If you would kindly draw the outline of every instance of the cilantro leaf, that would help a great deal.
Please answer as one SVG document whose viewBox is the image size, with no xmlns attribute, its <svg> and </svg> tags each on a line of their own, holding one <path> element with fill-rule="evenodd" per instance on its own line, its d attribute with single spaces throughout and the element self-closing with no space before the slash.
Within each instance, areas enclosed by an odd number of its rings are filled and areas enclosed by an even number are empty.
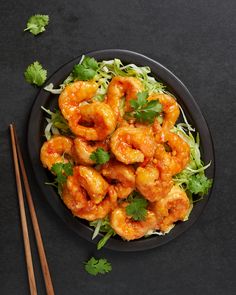
<svg viewBox="0 0 236 295">
<path fill-rule="evenodd" d="M 110 157 L 109 153 L 107 152 L 102 148 L 97 148 L 97 150 L 93 152 L 90 156 L 90 159 L 96 163 L 97 164 L 103 164 L 109 161 Z"/>
<path fill-rule="evenodd" d="M 36 86 L 41 86 L 45 81 L 47 77 L 47 70 L 43 69 L 42 65 L 37 61 L 34 62 L 34 63 L 28 66 L 24 73 L 25 78 L 28 83 L 38 85 Z"/>
<path fill-rule="evenodd" d="M 128 197 L 129 205 L 126 206 L 126 211 L 127 215 L 131 216 L 135 221 L 140 221 L 145 220 L 147 212 L 148 201 L 142 197 L 142 195 L 137 192 L 135 192 Z"/>
<path fill-rule="evenodd" d="M 28 19 L 27 26 L 24 30 L 25 31 L 29 30 L 33 35 L 37 35 L 42 32 L 45 31 L 45 26 L 47 26 L 49 22 L 49 16 L 47 15 L 42 15 L 38 14 L 33 16 L 32 16 Z"/>
<path fill-rule="evenodd" d="M 190 192 L 194 194 L 198 194 L 203 195 L 207 194 L 212 185 L 213 182 L 212 179 L 208 179 L 204 174 L 194 174 L 196 175 L 192 175 L 189 180 L 188 183 L 187 187 Z"/>
<path fill-rule="evenodd" d="M 92 256 L 85 264 L 85 270 L 90 274 L 95 276 L 98 274 L 104 274 L 110 272 L 112 269 L 111 263 L 110 263 L 105 259 L 98 259 L 98 260 L 93 257 Z"/>
<path fill-rule="evenodd" d="M 93 79 L 96 74 L 98 69 L 98 65 L 97 61 L 93 58 L 87 57 L 85 57 L 82 62 L 81 64 L 78 64 L 74 66 L 72 73 L 74 80 L 89 80 Z"/>
<path fill-rule="evenodd" d="M 82 65 L 86 68 L 90 68 L 96 71 L 98 69 L 98 65 L 97 61 L 93 58 L 88 57 L 90 56 L 85 56 L 82 62 Z"/>
<path fill-rule="evenodd" d="M 62 187 L 65 182 L 67 181 L 67 177 L 70 175 L 73 175 L 73 167 L 71 163 L 69 162 L 65 163 L 59 162 L 60 163 L 55 163 L 51 168 L 51 170 L 56 176 L 54 184 L 56 184 L 58 187 L 58 193 L 61 194 Z"/>
<path fill-rule="evenodd" d="M 148 122 L 149 123 L 153 123 L 154 119 L 162 112 L 162 106 L 159 102 L 158 100 L 154 100 L 150 101 L 147 100 L 148 96 L 148 92 L 141 92 L 137 94 L 137 99 L 135 100 L 130 100 L 130 104 L 134 111 L 128 112 L 125 115 L 128 119 L 132 117 L 136 118 L 136 120 L 142 123 Z"/>
<path fill-rule="evenodd" d="M 142 92 L 139 92 L 137 95 L 137 102 L 139 106 L 142 106 L 146 104 L 148 96 L 148 92 L 146 91 Z"/>
</svg>

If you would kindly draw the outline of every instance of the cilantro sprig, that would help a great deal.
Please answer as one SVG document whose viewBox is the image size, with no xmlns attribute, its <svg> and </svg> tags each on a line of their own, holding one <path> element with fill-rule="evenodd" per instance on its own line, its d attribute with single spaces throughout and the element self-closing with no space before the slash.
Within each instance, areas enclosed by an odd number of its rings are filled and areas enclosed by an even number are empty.
<svg viewBox="0 0 236 295">
<path fill-rule="evenodd" d="M 49 184 L 52 184 L 58 188 L 58 193 L 61 195 L 62 188 L 65 183 L 66 183 L 67 179 L 68 176 L 73 175 L 73 167 L 72 163 L 68 162 L 67 163 L 59 162 L 60 163 L 56 163 L 51 167 L 51 171 L 56 175 L 54 182 Z"/>
<path fill-rule="evenodd" d="M 212 185 L 213 180 L 206 177 L 205 174 L 195 174 L 190 176 L 187 186 L 187 188 L 191 193 L 202 196 L 207 194 Z"/>
<path fill-rule="evenodd" d="M 72 74 L 74 80 L 89 80 L 93 79 L 97 72 L 99 66 L 98 65 L 97 61 L 93 58 L 91 58 L 87 56 L 85 56 L 81 64 L 79 64 L 75 65 L 73 69 Z"/>
<path fill-rule="evenodd" d="M 143 198 L 141 194 L 137 192 L 133 192 L 128 198 L 129 205 L 126 206 L 126 211 L 127 215 L 131 216 L 133 220 L 137 221 L 141 221 L 145 220 L 147 212 L 148 201 L 147 200 Z"/>
<path fill-rule="evenodd" d="M 85 264 L 85 270 L 91 275 L 95 276 L 98 274 L 105 274 L 111 271 L 112 269 L 112 265 L 105 259 L 97 259 L 93 257 L 92 256 Z"/>
<path fill-rule="evenodd" d="M 97 148 L 96 151 L 95 151 L 90 155 L 90 159 L 96 163 L 97 164 L 103 164 L 109 161 L 110 157 L 110 154 L 107 152 L 102 148 Z"/>
<path fill-rule="evenodd" d="M 45 27 L 48 25 L 49 21 L 49 16 L 47 15 L 42 15 L 38 14 L 30 17 L 27 22 L 27 26 L 24 30 L 24 31 L 28 31 L 29 30 L 33 35 L 37 35 L 45 31 Z"/>
<path fill-rule="evenodd" d="M 162 111 L 162 106 L 159 102 L 158 100 L 154 100 L 150 101 L 147 100 L 148 96 L 148 92 L 144 91 L 137 94 L 137 99 L 135 100 L 130 100 L 130 104 L 133 110 L 130 112 L 126 112 L 125 117 L 128 119 L 133 117 L 134 118 L 139 122 L 143 123 L 147 122 L 148 123 L 153 123 L 155 117 L 159 116 Z"/>
<path fill-rule="evenodd" d="M 24 74 L 26 81 L 31 84 L 36 84 L 34 85 L 40 86 L 46 81 L 47 75 L 47 70 L 43 69 L 42 65 L 37 61 L 35 61 L 35 62 L 28 66 L 25 71 Z"/>
</svg>

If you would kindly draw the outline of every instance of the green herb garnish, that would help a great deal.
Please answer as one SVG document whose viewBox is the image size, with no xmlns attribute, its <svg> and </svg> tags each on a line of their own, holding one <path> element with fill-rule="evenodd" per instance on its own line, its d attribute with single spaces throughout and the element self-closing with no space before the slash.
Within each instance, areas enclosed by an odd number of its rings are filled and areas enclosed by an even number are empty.
<svg viewBox="0 0 236 295">
<path fill-rule="evenodd" d="M 124 116 L 128 119 L 131 117 L 135 117 L 138 122 L 145 123 L 145 122 L 149 123 L 153 123 L 155 118 L 159 116 L 162 111 L 162 106 L 159 102 L 158 100 L 154 100 L 150 101 L 147 100 L 148 96 L 148 92 L 144 91 L 146 92 L 141 92 L 137 94 L 137 99 L 135 100 L 130 100 L 130 104 L 133 110 L 131 112 L 127 112 Z"/>
<path fill-rule="evenodd" d="M 69 162 L 65 163 L 64 163 L 61 162 L 53 164 L 53 165 L 51 169 L 52 173 L 54 173 L 56 176 L 55 180 L 52 184 L 58 187 L 58 193 L 61 195 L 62 188 L 63 186 L 66 182 L 69 175 L 73 175 L 73 167 L 72 163 Z"/>
<path fill-rule="evenodd" d="M 37 14 L 37 15 L 32 16 L 28 19 L 27 26 L 24 30 L 25 31 L 29 30 L 33 35 L 37 35 L 45 31 L 45 26 L 47 26 L 49 22 L 49 16 L 47 15 L 41 15 Z"/>
<path fill-rule="evenodd" d="M 28 66 L 24 73 L 25 78 L 28 83 L 38 85 L 36 86 L 41 86 L 45 81 L 47 77 L 47 70 L 43 69 L 42 65 L 37 61 L 34 62 L 34 63 Z"/>
<path fill-rule="evenodd" d="M 90 155 L 90 159 L 96 163 L 97 164 L 103 164 L 109 161 L 110 157 L 109 153 L 107 152 L 102 148 L 97 148 L 96 151 L 95 151 Z"/>
<path fill-rule="evenodd" d="M 94 276 L 95 276 L 98 274 L 105 274 L 111 271 L 112 269 L 111 263 L 110 263 L 105 259 L 98 259 L 98 260 L 93 257 L 92 256 L 85 264 L 85 270 L 90 274 Z"/>
<path fill-rule="evenodd" d="M 73 75 L 74 80 L 89 80 L 93 79 L 96 74 L 98 69 L 98 65 L 97 61 L 93 58 L 88 57 L 84 57 L 83 61 L 79 64 L 75 65 L 72 72 L 72 77 Z"/>
<path fill-rule="evenodd" d="M 207 194 L 212 185 L 212 180 L 207 178 L 204 174 L 201 174 L 191 175 L 188 181 L 187 188 L 190 192 L 194 194 L 198 194 L 202 196 Z"/>
<path fill-rule="evenodd" d="M 140 221 L 145 220 L 147 212 L 148 201 L 142 197 L 142 195 L 137 192 L 134 192 L 128 197 L 129 205 L 126 206 L 126 211 L 127 215 L 131 216 L 135 221 Z"/>
</svg>

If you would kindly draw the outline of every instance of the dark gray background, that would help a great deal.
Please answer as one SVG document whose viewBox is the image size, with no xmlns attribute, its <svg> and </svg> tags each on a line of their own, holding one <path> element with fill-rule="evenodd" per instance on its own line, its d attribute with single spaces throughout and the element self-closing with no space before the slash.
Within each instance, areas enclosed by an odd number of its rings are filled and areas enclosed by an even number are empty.
<svg viewBox="0 0 236 295">
<path fill-rule="evenodd" d="M 142 53 L 160 62 L 174 72 L 187 86 L 199 105 L 209 124 L 215 146 L 217 170 L 214 189 L 207 207 L 195 225 L 179 238 L 162 247 L 144 252 L 134 253 L 121 253 L 105 250 L 97 252 L 94 245 L 78 237 L 66 227 L 45 202 L 34 180 L 26 148 L 24 154 L 40 225 L 56 294 L 60 295 L 89 294 L 158 294 L 162 295 L 171 294 L 235 294 L 236 290 L 235 272 L 236 246 L 235 226 L 236 222 L 235 177 L 235 120 L 236 52 L 236 5 L 236 1 L 202 0 L 110 1 L 63 1 L 59 0 L 47 1 L 1 1 L 0 60 L 0 116 L 1 120 L 0 137 L 0 161 L 1 165 L 0 180 L 1 193 L 0 200 L 0 293 L 13 295 L 29 294 L 13 167 L 8 126 L 11 121 L 15 121 L 22 145 L 25 146 L 28 114 L 38 90 L 24 81 L 23 73 L 28 64 L 38 59 L 50 74 L 67 61 L 87 51 L 109 48 L 120 48 L 132 50 Z M 83 269 L 83 262 L 91 256 L 105 257 L 112 262 L 113 270 L 107 276 L 91 277 Z M 37 37 L 23 31 L 28 17 L 36 13 L 50 14 L 50 23 L 45 33 Z M 33 251 L 39 294 L 45 294 L 44 286 L 36 250 L 34 245 Z"/>
</svg>

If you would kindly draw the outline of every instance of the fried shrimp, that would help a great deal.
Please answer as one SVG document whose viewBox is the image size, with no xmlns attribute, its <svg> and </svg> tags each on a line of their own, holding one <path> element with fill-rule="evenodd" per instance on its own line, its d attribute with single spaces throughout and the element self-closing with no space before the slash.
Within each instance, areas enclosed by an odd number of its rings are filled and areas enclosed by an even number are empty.
<svg viewBox="0 0 236 295">
<path fill-rule="evenodd" d="M 86 196 L 86 192 L 82 190 L 83 195 L 79 194 L 74 194 L 69 191 L 67 187 L 66 186 L 63 190 L 62 195 L 62 199 L 65 204 L 72 212 L 75 216 L 85 219 L 89 221 L 92 221 L 106 217 L 116 204 L 116 200 L 112 197 L 110 195 L 108 191 L 108 196 L 105 197 L 101 202 L 97 204 L 93 201 L 92 200 L 88 200 Z M 114 196 L 114 194 L 111 195 Z"/>
<path fill-rule="evenodd" d="M 168 170 L 167 171 L 159 169 L 156 167 L 152 165 L 148 165 L 145 167 L 139 167 L 136 171 L 136 186 L 137 188 L 145 198 L 151 202 L 153 202 L 159 200 L 165 196 L 171 189 L 172 185 L 173 187 L 173 182 L 170 174 Z"/>
<path fill-rule="evenodd" d="M 113 190 L 98 172 L 94 169 L 90 167 L 82 166 L 75 166 L 73 169 L 73 176 L 68 176 L 66 184 L 63 188 L 62 194 L 62 198 L 66 206 L 71 210 L 74 215 L 87 220 L 92 221 L 98 219 L 104 218 L 116 205 L 116 195 Z"/>
<path fill-rule="evenodd" d="M 186 166 L 189 161 L 190 157 L 190 149 L 188 144 L 179 136 L 173 133 L 169 132 L 167 138 L 168 138 L 167 142 L 172 151 L 167 152 L 163 144 L 157 144 L 153 162 L 149 164 L 144 168 L 140 167 L 136 170 L 136 185 L 138 189 L 150 202 L 157 201 L 166 196 L 167 193 L 172 189 L 173 183 L 172 176 L 182 171 Z"/>
<path fill-rule="evenodd" d="M 171 132 L 168 135 L 167 143 L 171 149 L 171 152 L 170 152 L 172 160 L 171 171 L 172 169 L 172 175 L 174 175 L 180 172 L 185 168 L 188 163 L 190 159 L 190 148 L 187 142 L 183 140 L 180 136 Z"/>
<path fill-rule="evenodd" d="M 107 144 L 103 142 L 92 142 L 92 143 L 80 137 L 76 137 L 78 138 L 74 139 L 74 148 L 76 160 L 77 163 L 82 164 L 89 165 L 93 165 L 94 163 L 94 161 L 90 159 L 91 154 L 99 148 L 99 147 L 105 149 L 103 150 L 107 150 Z"/>
<path fill-rule="evenodd" d="M 58 136 L 54 136 L 48 141 L 44 142 L 43 146 L 41 147 L 40 156 L 41 161 L 44 167 L 48 168 L 49 170 L 52 168 L 53 164 L 60 162 L 65 162 L 69 161 L 65 158 L 68 156 L 72 156 L 72 154 L 73 140 L 67 137 L 56 135 Z"/>
<path fill-rule="evenodd" d="M 110 224 L 114 231 L 124 239 L 129 241 L 130 240 L 138 239 L 142 237 L 150 230 L 155 228 L 156 224 L 156 219 L 155 215 L 152 211 L 148 210 L 146 216 L 145 220 L 141 221 L 136 221 L 126 214 L 126 210 L 125 207 L 121 206 L 116 208 L 111 212 L 110 217 Z"/>
<path fill-rule="evenodd" d="M 157 134 L 159 139 L 165 140 L 165 136 L 167 132 L 168 133 L 171 128 L 173 128 L 179 116 L 180 112 L 179 107 L 175 99 L 171 96 L 166 94 L 160 93 L 156 93 L 151 95 L 148 99 L 149 100 L 159 100 L 163 108 L 164 118 L 162 125 L 162 127 L 159 134 Z"/>
<path fill-rule="evenodd" d="M 60 109 L 63 115 L 66 120 L 70 120 L 71 116 L 73 116 L 75 112 L 76 112 L 79 105 L 82 101 L 91 99 L 96 93 L 98 86 L 96 82 L 92 81 L 77 81 L 67 85 L 60 95 L 58 100 L 59 106 Z"/>
<path fill-rule="evenodd" d="M 116 121 L 114 113 L 110 106 L 105 103 L 101 102 L 93 102 L 93 103 L 80 106 L 77 112 L 69 119 L 68 123 L 71 130 L 74 134 L 88 140 L 96 141 L 103 140 L 115 130 L 116 125 Z"/>
<path fill-rule="evenodd" d="M 111 149 L 115 156 L 117 160 L 126 164 L 132 164 L 138 162 L 143 162 L 145 158 L 149 159 L 152 158 L 155 152 L 155 142 L 153 134 L 151 128 L 119 127 L 113 134 L 111 138 L 110 145 Z"/>
<path fill-rule="evenodd" d="M 72 176 L 68 176 L 67 181 L 67 186 L 68 190 L 72 193 L 76 192 L 79 186 L 83 188 L 87 193 L 91 200 L 96 204 L 101 202 L 102 200 L 106 195 L 108 191 L 109 185 L 100 174 L 99 172 L 98 172 L 94 169 L 90 167 L 84 166 L 75 166 L 73 169 L 73 174 Z"/>
<path fill-rule="evenodd" d="M 117 76 L 113 78 L 108 87 L 107 96 L 107 102 L 111 107 L 114 111 L 117 118 L 121 116 L 120 112 L 121 106 L 121 99 L 126 96 L 125 107 L 124 111 L 126 111 L 130 110 L 130 106 L 129 101 L 132 99 L 136 99 L 137 95 L 137 93 L 142 91 L 143 87 L 141 81 L 136 78 L 132 77 L 127 77 Z"/>
<path fill-rule="evenodd" d="M 111 183 L 114 182 L 112 185 L 113 186 L 118 198 L 127 198 L 130 193 L 134 190 L 135 186 L 135 171 L 133 167 L 132 166 L 128 166 L 118 162 L 119 161 L 111 161 L 103 165 L 101 172 L 104 177 L 109 180 L 111 180 Z"/>
<path fill-rule="evenodd" d="M 189 214 L 191 210 L 191 205 L 189 199 L 184 191 L 176 184 L 167 195 L 167 196 L 163 198 L 159 201 L 151 204 L 150 209 L 155 213 L 157 220 L 157 224 L 156 229 L 160 230 L 163 232 L 168 232 L 172 228 L 174 223 L 179 220 L 183 221 L 187 219 Z"/>
</svg>

